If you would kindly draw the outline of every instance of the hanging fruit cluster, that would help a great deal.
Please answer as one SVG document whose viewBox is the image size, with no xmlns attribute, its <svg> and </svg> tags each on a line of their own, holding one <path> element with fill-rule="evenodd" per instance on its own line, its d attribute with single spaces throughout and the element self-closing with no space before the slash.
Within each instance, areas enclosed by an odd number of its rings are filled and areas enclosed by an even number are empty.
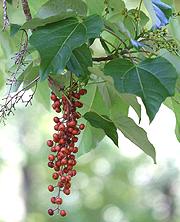
<svg viewBox="0 0 180 222">
<path fill-rule="evenodd" d="M 58 113 L 62 113 L 61 117 L 54 117 L 54 128 L 55 132 L 52 139 L 47 141 L 47 146 L 50 148 L 51 152 L 48 157 L 48 166 L 54 170 L 52 177 L 55 182 L 55 185 L 49 185 L 47 189 L 51 192 L 56 191 L 56 196 L 51 197 L 51 203 L 56 207 L 48 210 L 48 214 L 52 216 L 56 213 L 64 217 L 67 215 L 67 212 L 61 208 L 63 202 L 62 195 L 69 195 L 71 191 L 71 178 L 76 175 L 76 171 L 74 168 L 76 164 L 76 157 L 75 155 L 78 151 L 78 147 L 75 145 L 78 141 L 78 136 L 85 127 L 84 123 L 78 124 L 78 119 L 81 119 L 81 114 L 76 109 L 84 106 L 79 100 L 81 96 L 87 93 L 87 89 L 78 89 L 76 86 L 74 90 L 69 89 L 68 92 L 62 94 L 61 98 L 58 98 L 55 93 L 51 92 L 51 100 L 53 101 L 52 108 Z"/>
</svg>

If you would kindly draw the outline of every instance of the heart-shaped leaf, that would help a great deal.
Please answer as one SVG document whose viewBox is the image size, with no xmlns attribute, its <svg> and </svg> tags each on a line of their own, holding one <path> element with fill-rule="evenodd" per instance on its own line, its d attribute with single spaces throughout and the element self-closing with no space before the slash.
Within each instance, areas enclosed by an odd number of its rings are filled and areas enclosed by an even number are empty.
<svg viewBox="0 0 180 222">
<path fill-rule="evenodd" d="M 55 74 L 63 72 L 64 69 L 71 56 L 73 50 L 81 45 L 86 42 L 87 38 L 87 33 L 85 25 L 81 22 L 75 18 L 69 18 L 64 20 L 38 28 L 38 30 L 33 32 L 32 36 L 30 38 L 30 44 L 34 46 L 39 52 L 41 58 L 40 73 L 41 80 L 45 80 L 49 73 L 53 73 Z"/>
<path fill-rule="evenodd" d="M 104 71 L 106 75 L 110 75 L 113 78 L 116 89 L 121 93 L 128 93 L 137 95 L 141 98 L 146 108 L 146 110 L 151 122 L 153 120 L 162 102 L 168 97 L 174 95 L 176 81 L 177 79 L 177 74 L 176 70 L 172 64 L 166 59 L 161 57 L 158 57 L 154 59 L 147 59 L 136 65 L 132 63 L 128 60 L 120 59 L 116 59 L 111 61 L 105 65 Z"/>
</svg>

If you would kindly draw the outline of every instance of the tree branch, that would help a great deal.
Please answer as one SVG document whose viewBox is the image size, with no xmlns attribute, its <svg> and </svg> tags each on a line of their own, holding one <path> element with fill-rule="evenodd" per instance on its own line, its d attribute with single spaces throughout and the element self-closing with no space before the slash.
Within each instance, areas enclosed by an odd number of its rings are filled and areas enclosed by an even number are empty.
<svg viewBox="0 0 180 222">
<path fill-rule="evenodd" d="M 21 0 L 24 13 L 27 21 L 31 20 L 32 18 L 32 17 L 29 6 L 28 1 L 29 0 Z"/>
<path fill-rule="evenodd" d="M 116 57 L 114 55 L 110 55 L 105 57 L 100 57 L 94 58 L 96 57 L 92 58 L 93 60 L 93 61 L 97 62 L 108 61 L 113 59 Z"/>
</svg>

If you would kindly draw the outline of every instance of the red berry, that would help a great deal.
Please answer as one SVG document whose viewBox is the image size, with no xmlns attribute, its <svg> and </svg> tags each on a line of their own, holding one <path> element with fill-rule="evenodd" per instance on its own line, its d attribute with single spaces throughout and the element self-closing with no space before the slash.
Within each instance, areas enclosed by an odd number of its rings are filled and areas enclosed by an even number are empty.
<svg viewBox="0 0 180 222">
<path fill-rule="evenodd" d="M 62 96 L 62 100 L 64 104 L 66 102 L 66 98 L 63 94 Z"/>
<path fill-rule="evenodd" d="M 73 128 L 69 127 L 71 128 L 68 128 L 68 132 L 71 133 L 73 132 Z"/>
<path fill-rule="evenodd" d="M 61 145 L 66 143 L 64 139 L 62 137 L 59 141 L 59 145 L 60 143 Z"/>
<path fill-rule="evenodd" d="M 77 173 L 76 170 L 73 170 L 72 172 L 73 176 L 76 176 Z"/>
<path fill-rule="evenodd" d="M 76 143 L 78 140 L 78 138 L 77 137 L 73 137 L 72 140 L 72 141 Z"/>
<path fill-rule="evenodd" d="M 61 176 L 63 176 L 64 169 L 63 171 L 61 170 L 57 173 Z"/>
<path fill-rule="evenodd" d="M 61 205 L 62 203 L 62 199 L 63 198 L 57 197 L 55 201 L 57 205 Z"/>
<path fill-rule="evenodd" d="M 65 125 L 64 124 L 60 124 L 58 129 L 62 131 L 66 130 L 65 129 Z"/>
<path fill-rule="evenodd" d="M 84 124 L 80 124 L 79 129 L 82 130 L 86 127 L 85 126 Z"/>
<path fill-rule="evenodd" d="M 57 107 L 56 109 L 55 107 L 55 111 L 58 113 L 62 112 L 61 111 L 61 109 Z"/>
<path fill-rule="evenodd" d="M 62 183 L 66 182 L 66 177 L 64 176 L 61 177 L 61 181 Z"/>
<path fill-rule="evenodd" d="M 52 192 L 54 191 L 54 187 L 51 185 L 49 185 L 48 188 L 49 191 Z"/>
<path fill-rule="evenodd" d="M 72 135 L 78 135 L 79 133 L 79 131 L 75 129 L 75 130 L 72 131 Z"/>
<path fill-rule="evenodd" d="M 69 127 L 75 127 L 77 123 L 77 122 L 73 120 L 67 123 L 68 128 Z"/>
<path fill-rule="evenodd" d="M 55 165 L 54 168 L 54 169 L 57 173 L 60 169 L 60 167 Z"/>
<path fill-rule="evenodd" d="M 68 165 L 73 165 L 73 160 L 68 160 Z"/>
<path fill-rule="evenodd" d="M 47 142 L 47 146 L 52 147 L 53 145 L 53 141 L 52 140 L 48 140 Z"/>
<path fill-rule="evenodd" d="M 61 165 L 61 161 L 56 161 L 55 165 L 58 167 L 62 166 Z"/>
<path fill-rule="evenodd" d="M 48 156 L 49 161 L 54 161 L 55 160 L 55 156 L 51 154 L 51 155 Z"/>
<path fill-rule="evenodd" d="M 52 216 L 54 215 L 54 211 L 52 209 L 48 209 L 48 213 L 51 217 Z"/>
<path fill-rule="evenodd" d="M 64 182 L 63 184 L 60 180 L 58 183 L 58 187 L 63 188 L 64 186 Z"/>
<path fill-rule="evenodd" d="M 59 152 L 61 148 L 59 147 L 61 146 L 56 146 L 55 148 L 57 152 Z"/>
<path fill-rule="evenodd" d="M 59 174 L 57 173 L 53 173 L 52 177 L 53 177 L 54 180 L 57 180 L 59 178 Z"/>
<path fill-rule="evenodd" d="M 53 93 L 51 95 L 51 99 L 52 101 L 56 101 L 57 100 L 57 96 Z"/>
<path fill-rule="evenodd" d="M 79 91 L 80 95 L 84 95 L 87 94 L 87 90 L 85 89 L 80 89 Z"/>
<path fill-rule="evenodd" d="M 74 98 L 79 99 L 80 99 L 80 94 L 78 93 L 74 93 L 73 96 Z"/>
<path fill-rule="evenodd" d="M 83 104 L 81 102 L 77 101 L 75 101 L 74 106 L 80 108 L 84 107 L 83 106 Z"/>
<path fill-rule="evenodd" d="M 64 194 L 69 195 L 70 193 L 70 189 L 63 189 Z"/>
<path fill-rule="evenodd" d="M 54 205 L 56 202 L 56 197 L 51 197 L 51 201 Z"/>
<path fill-rule="evenodd" d="M 66 211 L 65 210 L 61 210 L 60 213 L 61 216 L 64 217 L 67 215 Z"/>
<path fill-rule="evenodd" d="M 51 152 L 56 152 L 56 148 L 55 147 L 51 147 Z"/>
<path fill-rule="evenodd" d="M 61 165 L 66 165 L 68 161 L 66 160 L 68 159 L 62 159 L 61 161 Z"/>
<path fill-rule="evenodd" d="M 54 130 L 58 131 L 59 125 L 57 123 L 54 127 Z"/>
<path fill-rule="evenodd" d="M 74 146 L 73 153 L 77 153 L 78 152 L 78 148 L 76 147 L 75 148 Z"/>
<path fill-rule="evenodd" d="M 54 104 L 55 104 L 56 108 L 59 108 L 60 106 L 61 105 L 59 100 L 56 100 Z"/>
<path fill-rule="evenodd" d="M 69 175 L 67 176 L 66 177 L 67 181 L 71 181 L 71 176 Z"/>
<path fill-rule="evenodd" d="M 48 162 L 48 166 L 51 168 L 55 167 L 54 166 L 54 163 L 52 162 Z"/>
<path fill-rule="evenodd" d="M 71 184 L 69 183 L 68 182 L 65 186 L 66 190 L 67 189 L 71 188 Z"/>
<path fill-rule="evenodd" d="M 54 117 L 53 119 L 55 123 L 59 123 L 59 118 L 58 117 Z"/>
</svg>

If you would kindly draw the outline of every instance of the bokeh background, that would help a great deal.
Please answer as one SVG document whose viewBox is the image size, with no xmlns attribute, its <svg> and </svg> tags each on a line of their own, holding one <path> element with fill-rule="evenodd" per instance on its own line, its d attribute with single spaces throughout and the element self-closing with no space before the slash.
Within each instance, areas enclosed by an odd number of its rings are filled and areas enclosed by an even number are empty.
<svg viewBox="0 0 180 222">
<path fill-rule="evenodd" d="M 141 125 L 147 130 L 149 138 L 155 146 L 157 151 L 157 165 L 154 165 L 152 160 L 140 151 L 138 147 L 129 142 L 124 136 L 119 133 L 119 149 L 106 137 L 95 149 L 79 158 L 77 168 L 78 172 L 77 176 L 73 179 L 72 188 L 72 194 L 65 199 L 64 208 L 68 209 L 69 214 L 67 218 L 61 218 L 57 217 L 49 218 L 46 212 L 50 204 L 49 203 L 50 194 L 47 190 L 47 186 L 51 183 L 51 173 L 47 166 L 48 149 L 46 143 L 53 131 L 53 122 L 52 124 L 53 113 L 43 106 L 43 99 L 47 99 L 42 96 L 41 103 L 34 99 L 33 106 L 25 108 L 21 104 L 16 111 L 16 115 L 9 118 L 6 126 L 0 126 L 0 222 L 46 222 L 50 221 L 79 222 L 159 222 L 180 222 L 180 145 L 176 139 L 174 132 L 175 126 L 175 118 L 171 110 L 163 105 L 160 110 L 153 123 L 150 126 L 143 108 L 142 120 Z M 18 36 L 10 39 L 7 32 L 0 32 L 0 86 L 2 86 L 7 76 L 7 71 L 11 63 L 11 58 L 14 52 L 18 50 Z M 9 6 L 9 11 L 11 19 L 14 23 L 23 23 L 23 17 L 20 6 L 18 9 L 15 1 L 14 6 Z M 172 23 L 172 33 L 180 40 L 180 32 L 177 28 L 180 24 L 180 20 Z M 32 10 L 34 14 L 41 1 L 30 0 L 30 4 L 33 6 Z M 129 115 L 139 122 L 136 114 L 130 109 Z M 128 0 L 128 7 L 134 6 L 138 1 L 132 1 Z M 176 0 L 176 10 L 180 9 L 180 1 Z M 0 94 L 2 98 L 5 93 L 5 89 L 1 88 Z"/>
</svg>

